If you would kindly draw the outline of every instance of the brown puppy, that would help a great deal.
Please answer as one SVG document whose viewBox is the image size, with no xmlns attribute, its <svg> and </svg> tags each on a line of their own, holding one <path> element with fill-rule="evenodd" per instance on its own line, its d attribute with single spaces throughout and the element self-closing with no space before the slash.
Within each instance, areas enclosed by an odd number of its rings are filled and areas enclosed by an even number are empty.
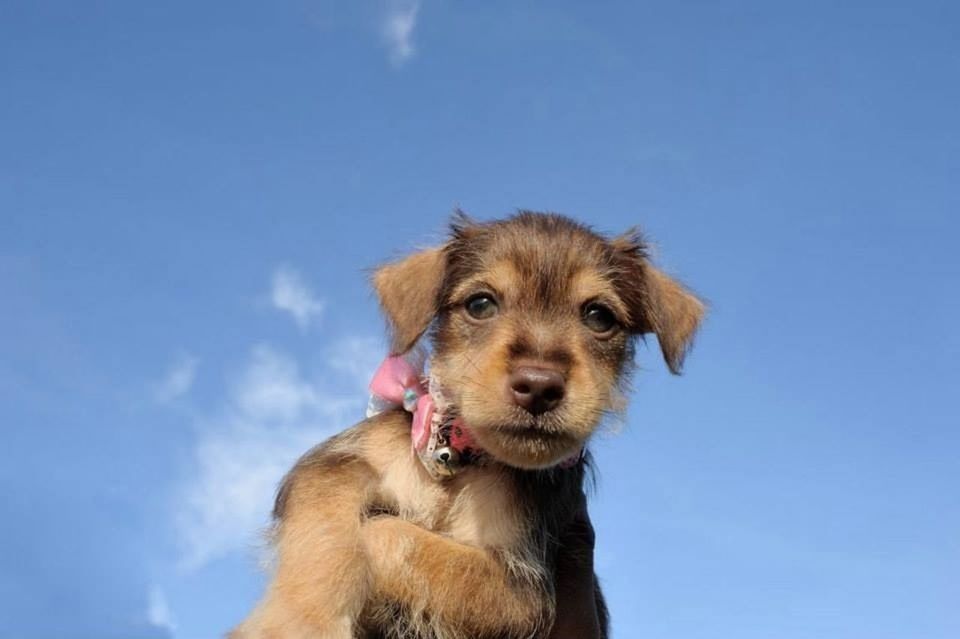
<svg viewBox="0 0 960 639">
<path fill-rule="evenodd" d="M 616 410 L 637 335 L 656 333 L 669 370 L 678 372 L 703 313 L 703 305 L 682 286 L 653 267 L 637 233 L 609 240 L 560 215 L 523 212 L 506 220 L 480 224 L 456 216 L 448 243 L 378 269 L 373 281 L 393 331 L 393 352 L 406 353 L 432 327 L 431 376 L 483 452 L 448 478 L 437 479 L 411 450 L 410 414 L 397 409 L 366 420 L 306 454 L 284 480 L 275 505 L 277 569 L 261 603 L 231 636 L 241 639 L 389 637 L 427 639 L 605 636 L 606 616 L 592 570 L 592 535 L 583 498 L 584 457 L 573 463 L 606 412 Z"/>
</svg>

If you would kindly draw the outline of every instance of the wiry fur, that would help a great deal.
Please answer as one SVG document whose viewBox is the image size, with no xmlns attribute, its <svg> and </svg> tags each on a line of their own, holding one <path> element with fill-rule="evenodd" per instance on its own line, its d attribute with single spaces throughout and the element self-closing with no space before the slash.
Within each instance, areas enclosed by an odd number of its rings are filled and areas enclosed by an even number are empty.
<svg viewBox="0 0 960 639">
<path fill-rule="evenodd" d="M 231 635 L 237 639 L 285 638 L 450 639 L 590 638 L 606 636 L 606 611 L 592 568 L 593 531 L 586 514 L 583 486 L 589 455 L 569 469 L 556 464 L 582 448 L 605 413 L 617 408 L 620 390 L 631 365 L 635 336 L 655 332 L 670 370 L 678 372 L 704 308 L 685 288 L 650 265 L 640 236 L 634 233 L 610 240 L 560 215 L 523 212 L 507 220 L 479 225 L 458 214 L 446 245 L 420 252 L 377 271 L 373 281 L 392 328 L 394 352 L 407 352 L 428 330 L 433 344 L 432 372 L 492 461 L 467 467 L 448 481 L 436 482 L 410 450 L 409 416 L 399 409 L 365 421 L 308 452 L 282 482 L 274 508 L 277 567 L 260 606 Z M 558 406 L 538 415 L 513 402 L 504 381 L 522 366 L 546 367 L 562 375 L 566 393 Z M 614 329 L 601 333 L 584 325 L 583 311 L 591 302 L 605 305 L 616 319 Z M 480 292 L 497 300 L 496 316 L 480 320 L 465 313 L 465 303 Z"/>
</svg>

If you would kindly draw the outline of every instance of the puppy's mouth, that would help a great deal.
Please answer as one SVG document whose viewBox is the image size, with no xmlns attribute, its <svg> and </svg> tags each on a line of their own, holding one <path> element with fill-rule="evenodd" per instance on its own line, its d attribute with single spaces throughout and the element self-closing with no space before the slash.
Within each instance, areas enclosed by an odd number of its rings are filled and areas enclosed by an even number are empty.
<svg viewBox="0 0 960 639">
<path fill-rule="evenodd" d="M 567 458 L 582 447 L 582 442 L 572 434 L 564 430 L 546 428 L 544 425 L 535 423 L 530 424 L 502 423 L 474 429 L 474 433 L 481 446 L 496 459 L 511 466 L 530 469 L 544 468 L 552 466 Z"/>
<path fill-rule="evenodd" d="M 516 407 L 509 407 L 500 419 L 491 424 L 493 429 L 508 435 L 537 439 L 558 439 L 571 438 L 571 430 L 576 430 L 576 423 L 564 408 L 535 415 Z"/>
<path fill-rule="evenodd" d="M 552 431 L 536 426 L 502 425 L 491 429 L 501 444 L 514 448 L 517 452 L 534 451 L 542 454 L 547 451 L 562 452 L 582 447 L 582 442 L 570 433 L 559 431 Z"/>
<path fill-rule="evenodd" d="M 573 437 L 565 433 L 549 429 L 535 422 L 529 425 L 519 425 L 515 424 L 494 426 L 492 429 L 500 434 L 526 441 L 555 441 L 559 442 L 572 441 Z"/>
<path fill-rule="evenodd" d="M 524 412 L 507 410 L 497 418 L 478 423 L 470 421 L 470 415 L 465 415 L 465 422 L 471 429 L 479 444 L 495 458 L 512 466 L 524 468 L 541 468 L 550 466 L 570 456 L 583 446 L 583 440 L 576 429 L 570 428 L 562 413 L 534 415 Z"/>
</svg>

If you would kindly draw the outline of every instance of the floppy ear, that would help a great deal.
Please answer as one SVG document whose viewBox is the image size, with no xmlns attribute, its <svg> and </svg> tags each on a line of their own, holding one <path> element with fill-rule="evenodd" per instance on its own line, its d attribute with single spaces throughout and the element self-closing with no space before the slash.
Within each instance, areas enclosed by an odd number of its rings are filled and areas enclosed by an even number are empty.
<svg viewBox="0 0 960 639">
<path fill-rule="evenodd" d="M 686 355 L 692 345 L 693 339 L 705 312 L 705 305 L 682 285 L 647 263 L 646 270 L 646 324 L 644 332 L 652 332 L 656 334 L 665 360 L 670 370 L 675 374 L 680 373 Z"/>
<path fill-rule="evenodd" d="M 643 239 L 636 231 L 610 241 L 625 266 L 621 270 L 622 293 L 630 311 L 630 331 L 640 334 L 653 333 L 657 335 L 664 359 L 672 373 L 679 374 L 685 357 L 692 344 L 695 333 L 705 313 L 705 304 L 682 285 L 650 264 Z"/>
<path fill-rule="evenodd" d="M 373 284 L 383 310 L 388 320 L 392 334 L 391 347 L 392 354 L 402 354 L 411 349 L 429 326 L 438 311 L 439 295 L 445 272 L 446 257 L 444 247 L 437 247 L 415 253 L 401 260 L 378 268 L 373 275 Z"/>
</svg>

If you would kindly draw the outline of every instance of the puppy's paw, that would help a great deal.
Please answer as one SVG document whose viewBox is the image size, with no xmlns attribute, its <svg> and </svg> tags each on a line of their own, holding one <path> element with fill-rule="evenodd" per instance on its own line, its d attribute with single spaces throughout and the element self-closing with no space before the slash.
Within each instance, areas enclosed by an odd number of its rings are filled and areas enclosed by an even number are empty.
<svg viewBox="0 0 960 639">
<path fill-rule="evenodd" d="M 227 635 L 227 639 L 354 639 L 353 625 L 351 620 L 345 618 L 328 626 L 320 628 L 307 626 L 295 623 L 288 623 L 273 627 L 264 627 L 250 630 L 242 628 L 238 628 L 232 631 Z"/>
<path fill-rule="evenodd" d="M 345 616 L 325 619 L 298 617 L 282 606 L 274 604 L 269 606 L 261 606 L 246 620 L 227 635 L 227 639 L 353 639 L 355 635 L 353 618 Z"/>
</svg>

